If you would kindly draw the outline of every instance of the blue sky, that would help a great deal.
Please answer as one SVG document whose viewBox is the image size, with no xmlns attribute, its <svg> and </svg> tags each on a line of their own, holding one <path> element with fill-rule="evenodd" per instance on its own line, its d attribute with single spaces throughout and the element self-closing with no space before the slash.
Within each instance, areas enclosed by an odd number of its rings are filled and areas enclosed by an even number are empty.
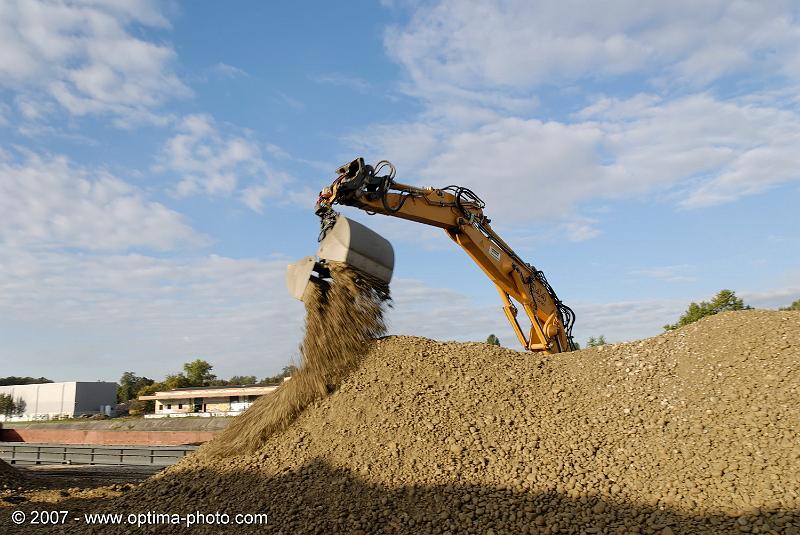
<svg viewBox="0 0 800 535">
<path fill-rule="evenodd" d="M 335 168 L 357 156 L 396 163 L 399 181 L 421 185 L 466 184 L 484 198 L 495 228 L 526 259 L 544 271 L 561 298 L 577 311 L 576 339 L 602 334 L 614 342 L 656 335 L 691 302 L 730 287 L 753 306 L 775 308 L 800 297 L 800 24 L 795 2 L 726 1 L 651 3 L 618 0 L 594 4 L 559 1 L 278 3 L 272 2 L 0 1 L 0 317 L 0 375 L 44 375 L 57 380 L 114 380 L 127 370 L 158 378 L 196 357 L 210 360 L 219 376 L 274 373 L 296 356 L 302 330 L 303 306 L 289 297 L 282 284 L 286 262 L 315 252 L 317 224 L 312 208 L 318 190 L 332 180 Z M 390 332 L 459 340 L 481 340 L 494 331 L 508 347 L 517 347 L 489 280 L 439 230 L 346 209 L 342 211 L 386 235 L 394 244 L 397 258 Z"/>
</svg>

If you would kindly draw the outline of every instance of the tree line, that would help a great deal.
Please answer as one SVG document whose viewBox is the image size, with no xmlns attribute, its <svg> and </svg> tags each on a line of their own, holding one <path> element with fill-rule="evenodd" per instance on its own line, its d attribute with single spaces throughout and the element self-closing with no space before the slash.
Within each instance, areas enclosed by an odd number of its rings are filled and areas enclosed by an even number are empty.
<svg viewBox="0 0 800 535">
<path fill-rule="evenodd" d="M 35 378 L 31 377 L 25 377 L 9 376 L 0 378 L 0 386 L 20 385 L 35 384 L 48 383 L 52 383 L 53 381 L 44 377 Z"/>
<path fill-rule="evenodd" d="M 745 310 L 754 308 L 744 304 L 743 299 L 737 297 L 733 291 L 726 289 L 722 289 L 710 302 L 702 301 L 699 303 L 692 302 L 686 311 L 681 315 L 676 323 L 664 325 L 664 330 L 669 331 L 677 329 L 695 322 L 705 317 L 728 311 Z"/>
</svg>

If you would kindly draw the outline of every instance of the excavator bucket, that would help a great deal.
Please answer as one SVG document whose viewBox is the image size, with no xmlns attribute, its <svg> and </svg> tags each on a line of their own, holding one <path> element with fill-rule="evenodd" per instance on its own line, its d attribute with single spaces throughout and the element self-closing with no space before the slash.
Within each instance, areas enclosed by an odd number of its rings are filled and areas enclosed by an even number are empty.
<svg viewBox="0 0 800 535">
<path fill-rule="evenodd" d="M 287 286 L 290 292 L 296 298 L 302 301 L 307 286 L 315 278 L 325 278 L 327 271 L 325 267 L 326 260 L 345 263 L 361 271 L 388 283 L 391 279 L 394 265 L 394 252 L 390 242 L 364 225 L 339 215 L 333 227 L 329 229 L 321 241 L 317 254 L 318 260 L 313 257 L 308 257 L 287 266 Z"/>
<path fill-rule="evenodd" d="M 364 225 L 339 215 L 336 222 L 321 242 L 317 255 L 320 259 L 346 263 L 364 272 L 388 283 L 391 279 L 394 265 L 394 252 L 391 244 L 384 238 Z"/>
<path fill-rule="evenodd" d="M 286 281 L 287 287 L 291 295 L 299 300 L 304 301 L 304 294 L 306 289 L 311 282 L 313 273 L 317 264 L 316 257 L 309 256 L 287 266 Z"/>
</svg>

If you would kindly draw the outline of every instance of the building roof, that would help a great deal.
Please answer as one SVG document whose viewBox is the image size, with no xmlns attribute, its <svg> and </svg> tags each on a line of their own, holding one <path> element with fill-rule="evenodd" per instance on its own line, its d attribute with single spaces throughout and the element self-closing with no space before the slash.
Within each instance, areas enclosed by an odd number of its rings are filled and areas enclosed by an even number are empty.
<svg viewBox="0 0 800 535">
<path fill-rule="evenodd" d="M 226 397 L 230 396 L 253 395 L 264 395 L 276 390 L 279 386 L 234 386 L 232 387 L 207 387 L 185 388 L 161 392 L 157 392 L 153 395 L 140 396 L 136 399 L 143 400 L 157 400 L 176 399 Z"/>
<path fill-rule="evenodd" d="M 203 390 L 215 389 L 226 388 L 241 388 L 264 387 L 268 387 L 279 386 L 275 384 L 270 384 L 266 385 L 262 384 L 237 384 L 239 385 L 209 386 L 181 387 L 170 390 L 170 391 Z"/>
</svg>

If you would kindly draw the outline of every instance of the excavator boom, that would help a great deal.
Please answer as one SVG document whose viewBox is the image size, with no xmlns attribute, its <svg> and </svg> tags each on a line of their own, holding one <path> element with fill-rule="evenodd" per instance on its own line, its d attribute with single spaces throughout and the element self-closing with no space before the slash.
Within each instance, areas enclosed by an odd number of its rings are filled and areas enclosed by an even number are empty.
<svg viewBox="0 0 800 535">
<path fill-rule="evenodd" d="M 370 213 L 379 213 L 441 228 L 456 243 L 463 248 L 495 285 L 500 295 L 504 311 L 521 344 L 528 350 L 549 353 L 568 351 L 573 348 L 571 333 L 575 313 L 560 301 L 542 272 L 524 262 L 492 228 L 490 219 L 483 213 L 484 203 L 475 193 L 465 187 L 421 188 L 394 182 L 395 170 L 391 163 L 383 161 L 373 166 L 365 165 L 364 160 L 359 158 L 337 170 L 337 177 L 332 184 L 321 191 L 315 211 L 322 221 L 321 244 L 318 254 L 321 263 L 326 259 L 345 261 L 327 255 L 325 250 L 344 220 L 350 225 L 354 224 L 333 210 L 334 204 L 357 207 Z M 363 235 L 369 243 L 356 239 L 347 244 L 361 251 L 356 257 L 359 261 L 367 250 L 372 264 L 353 265 L 389 282 L 393 265 L 393 253 L 389 259 L 383 242 L 391 248 L 384 239 L 362 226 L 368 232 Z M 301 268 L 305 260 L 293 265 L 295 280 L 287 280 L 295 296 L 299 297 L 297 288 L 303 286 L 303 276 L 307 277 L 307 268 Z M 530 327 L 524 331 L 518 320 L 518 309 L 514 302 L 520 303 L 530 322 Z"/>
</svg>

